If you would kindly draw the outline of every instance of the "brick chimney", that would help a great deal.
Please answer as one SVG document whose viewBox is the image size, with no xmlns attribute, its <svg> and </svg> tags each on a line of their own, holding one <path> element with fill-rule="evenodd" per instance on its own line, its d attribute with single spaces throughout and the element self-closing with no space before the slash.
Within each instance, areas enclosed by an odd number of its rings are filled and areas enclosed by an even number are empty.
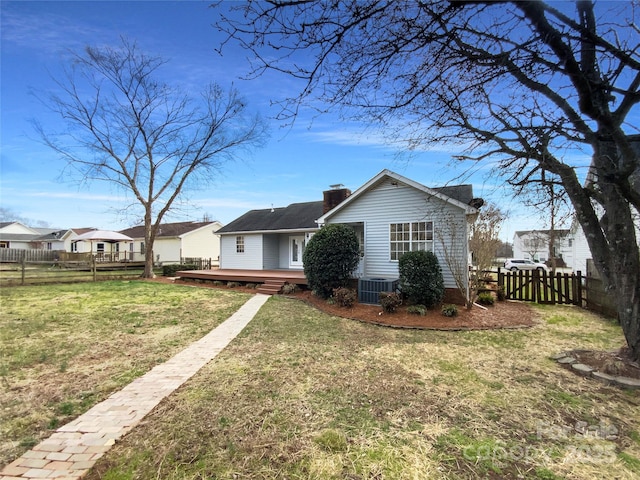
<svg viewBox="0 0 640 480">
<path fill-rule="evenodd" d="M 334 185 L 330 185 L 331 189 L 323 192 L 323 214 L 327 212 L 335 207 L 351 195 L 352 192 L 341 184 Z"/>
</svg>

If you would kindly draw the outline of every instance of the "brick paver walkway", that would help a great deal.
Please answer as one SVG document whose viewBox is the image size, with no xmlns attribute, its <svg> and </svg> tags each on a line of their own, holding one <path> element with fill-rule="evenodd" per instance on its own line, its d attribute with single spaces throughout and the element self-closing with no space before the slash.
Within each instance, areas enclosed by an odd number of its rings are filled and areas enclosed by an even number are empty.
<svg viewBox="0 0 640 480">
<path fill-rule="evenodd" d="M 134 427 L 163 399 L 179 387 L 227 346 L 250 321 L 270 296 L 258 294 L 250 299 L 234 314 L 204 337 L 197 341 L 163 364 L 156 366 L 150 371 L 73 421 L 59 428 L 54 434 L 8 465 L 0 473 L 0 480 L 35 478 L 74 480 L 81 478 L 116 441 Z"/>
</svg>

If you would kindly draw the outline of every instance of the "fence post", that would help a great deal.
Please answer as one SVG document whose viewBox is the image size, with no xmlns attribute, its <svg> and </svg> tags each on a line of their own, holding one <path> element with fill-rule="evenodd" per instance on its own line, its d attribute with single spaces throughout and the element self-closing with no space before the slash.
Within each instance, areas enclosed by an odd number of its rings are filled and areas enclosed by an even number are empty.
<svg viewBox="0 0 640 480">
<path fill-rule="evenodd" d="M 91 266 L 93 278 L 94 283 L 96 280 L 97 282 L 97 275 L 96 260 L 96 256 L 92 256 Z"/>
<path fill-rule="evenodd" d="M 577 271 L 575 277 L 574 281 L 576 292 L 575 300 L 575 304 L 581 307 L 583 307 L 583 302 L 582 291 L 583 293 L 582 284 L 582 276 L 581 271 Z"/>
<path fill-rule="evenodd" d="M 21 285 L 24 285 L 25 283 L 26 260 L 26 251 L 22 251 L 21 262 Z"/>
</svg>

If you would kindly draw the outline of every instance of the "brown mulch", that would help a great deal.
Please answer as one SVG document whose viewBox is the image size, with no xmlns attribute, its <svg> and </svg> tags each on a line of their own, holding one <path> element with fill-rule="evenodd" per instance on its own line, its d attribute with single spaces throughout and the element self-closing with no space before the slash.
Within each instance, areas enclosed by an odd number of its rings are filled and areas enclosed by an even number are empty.
<svg viewBox="0 0 640 480">
<path fill-rule="evenodd" d="M 370 323 L 395 327 L 447 330 L 463 330 L 530 327 L 536 324 L 532 310 L 529 306 L 521 302 L 499 302 L 484 309 L 476 305 L 469 311 L 463 306 L 458 306 L 458 314 L 454 317 L 445 317 L 438 308 L 428 310 L 426 316 L 408 313 L 406 306 L 402 306 L 394 313 L 384 313 L 380 305 L 373 305 L 357 303 L 351 308 L 342 307 L 328 302 L 314 295 L 308 289 L 290 296 L 299 299 L 329 314 Z"/>
<path fill-rule="evenodd" d="M 357 303 L 351 308 L 347 308 L 331 303 L 314 295 L 308 290 L 301 290 L 287 297 L 301 300 L 328 314 L 375 324 L 395 327 L 449 330 L 464 330 L 531 327 L 537 324 L 530 306 L 522 302 L 499 302 L 484 309 L 475 305 L 471 310 L 467 310 L 464 306 L 458 305 L 458 315 L 452 318 L 443 316 L 439 307 L 428 311 L 424 316 L 408 313 L 406 306 L 402 306 L 393 314 L 384 313 L 380 305 L 373 305 Z M 212 282 L 202 282 L 196 283 L 178 279 L 174 281 L 165 277 L 158 277 L 152 280 L 167 283 L 174 283 L 212 288 L 228 289 L 224 286 L 214 286 Z M 242 287 L 234 287 L 232 290 L 255 294 L 255 290 Z"/>
</svg>

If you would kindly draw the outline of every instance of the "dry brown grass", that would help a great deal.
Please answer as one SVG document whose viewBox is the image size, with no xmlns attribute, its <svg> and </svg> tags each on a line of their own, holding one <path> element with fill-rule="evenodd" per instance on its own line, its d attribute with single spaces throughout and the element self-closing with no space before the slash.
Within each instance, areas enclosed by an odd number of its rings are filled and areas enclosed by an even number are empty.
<svg viewBox="0 0 640 480">
<path fill-rule="evenodd" d="M 94 467 L 88 479 L 285 478 L 297 479 L 552 478 L 601 478 L 634 479 L 640 475 L 640 399 L 637 392 L 627 392 L 584 379 L 558 367 L 549 357 L 557 352 L 574 348 L 609 349 L 619 347 L 623 340 L 618 326 L 573 308 L 541 308 L 531 313 L 540 316 L 540 325 L 532 329 L 464 332 L 408 331 L 369 325 L 323 314 L 299 301 L 274 297 L 230 346 L 156 410 Z"/>
</svg>

